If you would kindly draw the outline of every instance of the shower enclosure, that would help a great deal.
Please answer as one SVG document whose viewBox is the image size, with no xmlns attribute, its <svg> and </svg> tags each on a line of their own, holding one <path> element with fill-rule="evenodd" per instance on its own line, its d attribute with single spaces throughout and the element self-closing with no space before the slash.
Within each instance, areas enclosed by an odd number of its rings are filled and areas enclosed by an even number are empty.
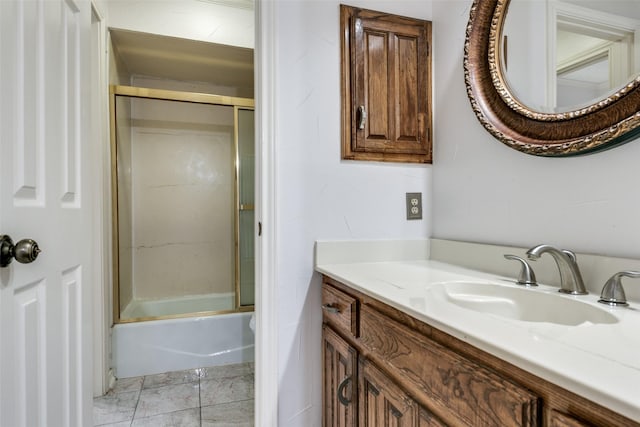
<svg viewBox="0 0 640 427">
<path fill-rule="evenodd" d="M 237 312 L 254 310 L 254 100 L 244 98 L 113 85 L 111 89 L 112 167 L 114 274 L 114 322 L 120 323 Z"/>
</svg>

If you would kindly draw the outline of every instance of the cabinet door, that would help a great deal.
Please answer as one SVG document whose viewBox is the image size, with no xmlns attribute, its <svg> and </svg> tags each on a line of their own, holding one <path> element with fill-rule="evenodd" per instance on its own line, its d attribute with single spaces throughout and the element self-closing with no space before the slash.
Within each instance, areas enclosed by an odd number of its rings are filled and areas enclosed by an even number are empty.
<svg viewBox="0 0 640 427">
<path fill-rule="evenodd" d="M 359 373 L 359 427 L 415 427 L 417 419 L 417 404 L 408 396 L 383 373 L 368 360 L 360 358 Z"/>
<path fill-rule="evenodd" d="M 551 410 L 549 416 L 549 427 L 588 427 L 592 425 L 583 422 L 567 414 L 564 414 L 555 410 Z"/>
<path fill-rule="evenodd" d="M 357 351 L 338 335 L 328 325 L 323 325 L 323 406 L 324 410 L 323 421 L 325 427 L 355 427 L 357 419 L 357 378 L 356 374 L 357 364 Z"/>
<path fill-rule="evenodd" d="M 431 124 L 430 55 L 431 23 L 427 21 L 397 16 L 379 12 L 342 6 L 342 26 L 344 34 L 343 60 L 343 157 L 349 159 L 431 163 Z"/>
</svg>

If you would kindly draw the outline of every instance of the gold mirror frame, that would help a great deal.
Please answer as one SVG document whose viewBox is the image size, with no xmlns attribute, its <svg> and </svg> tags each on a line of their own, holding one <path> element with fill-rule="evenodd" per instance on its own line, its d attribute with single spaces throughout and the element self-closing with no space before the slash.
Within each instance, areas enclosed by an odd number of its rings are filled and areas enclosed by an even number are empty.
<svg viewBox="0 0 640 427">
<path fill-rule="evenodd" d="M 464 68 L 466 89 L 474 112 L 481 123 L 493 136 L 511 148 L 531 155 L 557 157 L 592 153 L 614 147 L 640 136 L 640 75 L 613 94 L 591 105 L 572 111 L 557 113 L 545 113 L 532 110 L 518 101 L 511 93 L 502 71 L 499 44 L 500 35 L 510 0 L 474 0 L 470 12 L 464 48 Z"/>
</svg>

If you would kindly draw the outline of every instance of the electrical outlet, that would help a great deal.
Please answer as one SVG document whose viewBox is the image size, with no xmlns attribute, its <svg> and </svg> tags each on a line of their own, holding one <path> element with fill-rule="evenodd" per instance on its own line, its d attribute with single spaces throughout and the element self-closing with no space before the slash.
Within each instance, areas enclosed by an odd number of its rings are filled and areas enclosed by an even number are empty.
<svg viewBox="0 0 640 427">
<path fill-rule="evenodd" d="M 407 220 L 411 220 L 422 219 L 422 194 L 418 192 L 419 193 L 406 193 L 406 204 Z"/>
</svg>

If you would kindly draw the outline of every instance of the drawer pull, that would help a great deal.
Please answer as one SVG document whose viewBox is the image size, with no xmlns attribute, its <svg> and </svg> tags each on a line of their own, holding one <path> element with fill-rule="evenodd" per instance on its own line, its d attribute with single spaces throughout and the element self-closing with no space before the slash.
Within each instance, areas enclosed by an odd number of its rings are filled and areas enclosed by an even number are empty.
<svg viewBox="0 0 640 427">
<path fill-rule="evenodd" d="M 335 307 L 330 304 L 326 304 L 322 305 L 322 307 L 323 309 L 330 313 L 334 313 L 335 314 L 340 313 L 340 310 L 336 307 Z"/>
<path fill-rule="evenodd" d="M 351 402 L 351 399 L 343 395 L 344 389 L 350 384 L 352 380 L 352 376 L 348 376 L 350 377 L 347 377 L 342 381 L 338 387 L 337 391 L 337 395 L 338 399 L 344 406 L 348 406 Z"/>
</svg>

